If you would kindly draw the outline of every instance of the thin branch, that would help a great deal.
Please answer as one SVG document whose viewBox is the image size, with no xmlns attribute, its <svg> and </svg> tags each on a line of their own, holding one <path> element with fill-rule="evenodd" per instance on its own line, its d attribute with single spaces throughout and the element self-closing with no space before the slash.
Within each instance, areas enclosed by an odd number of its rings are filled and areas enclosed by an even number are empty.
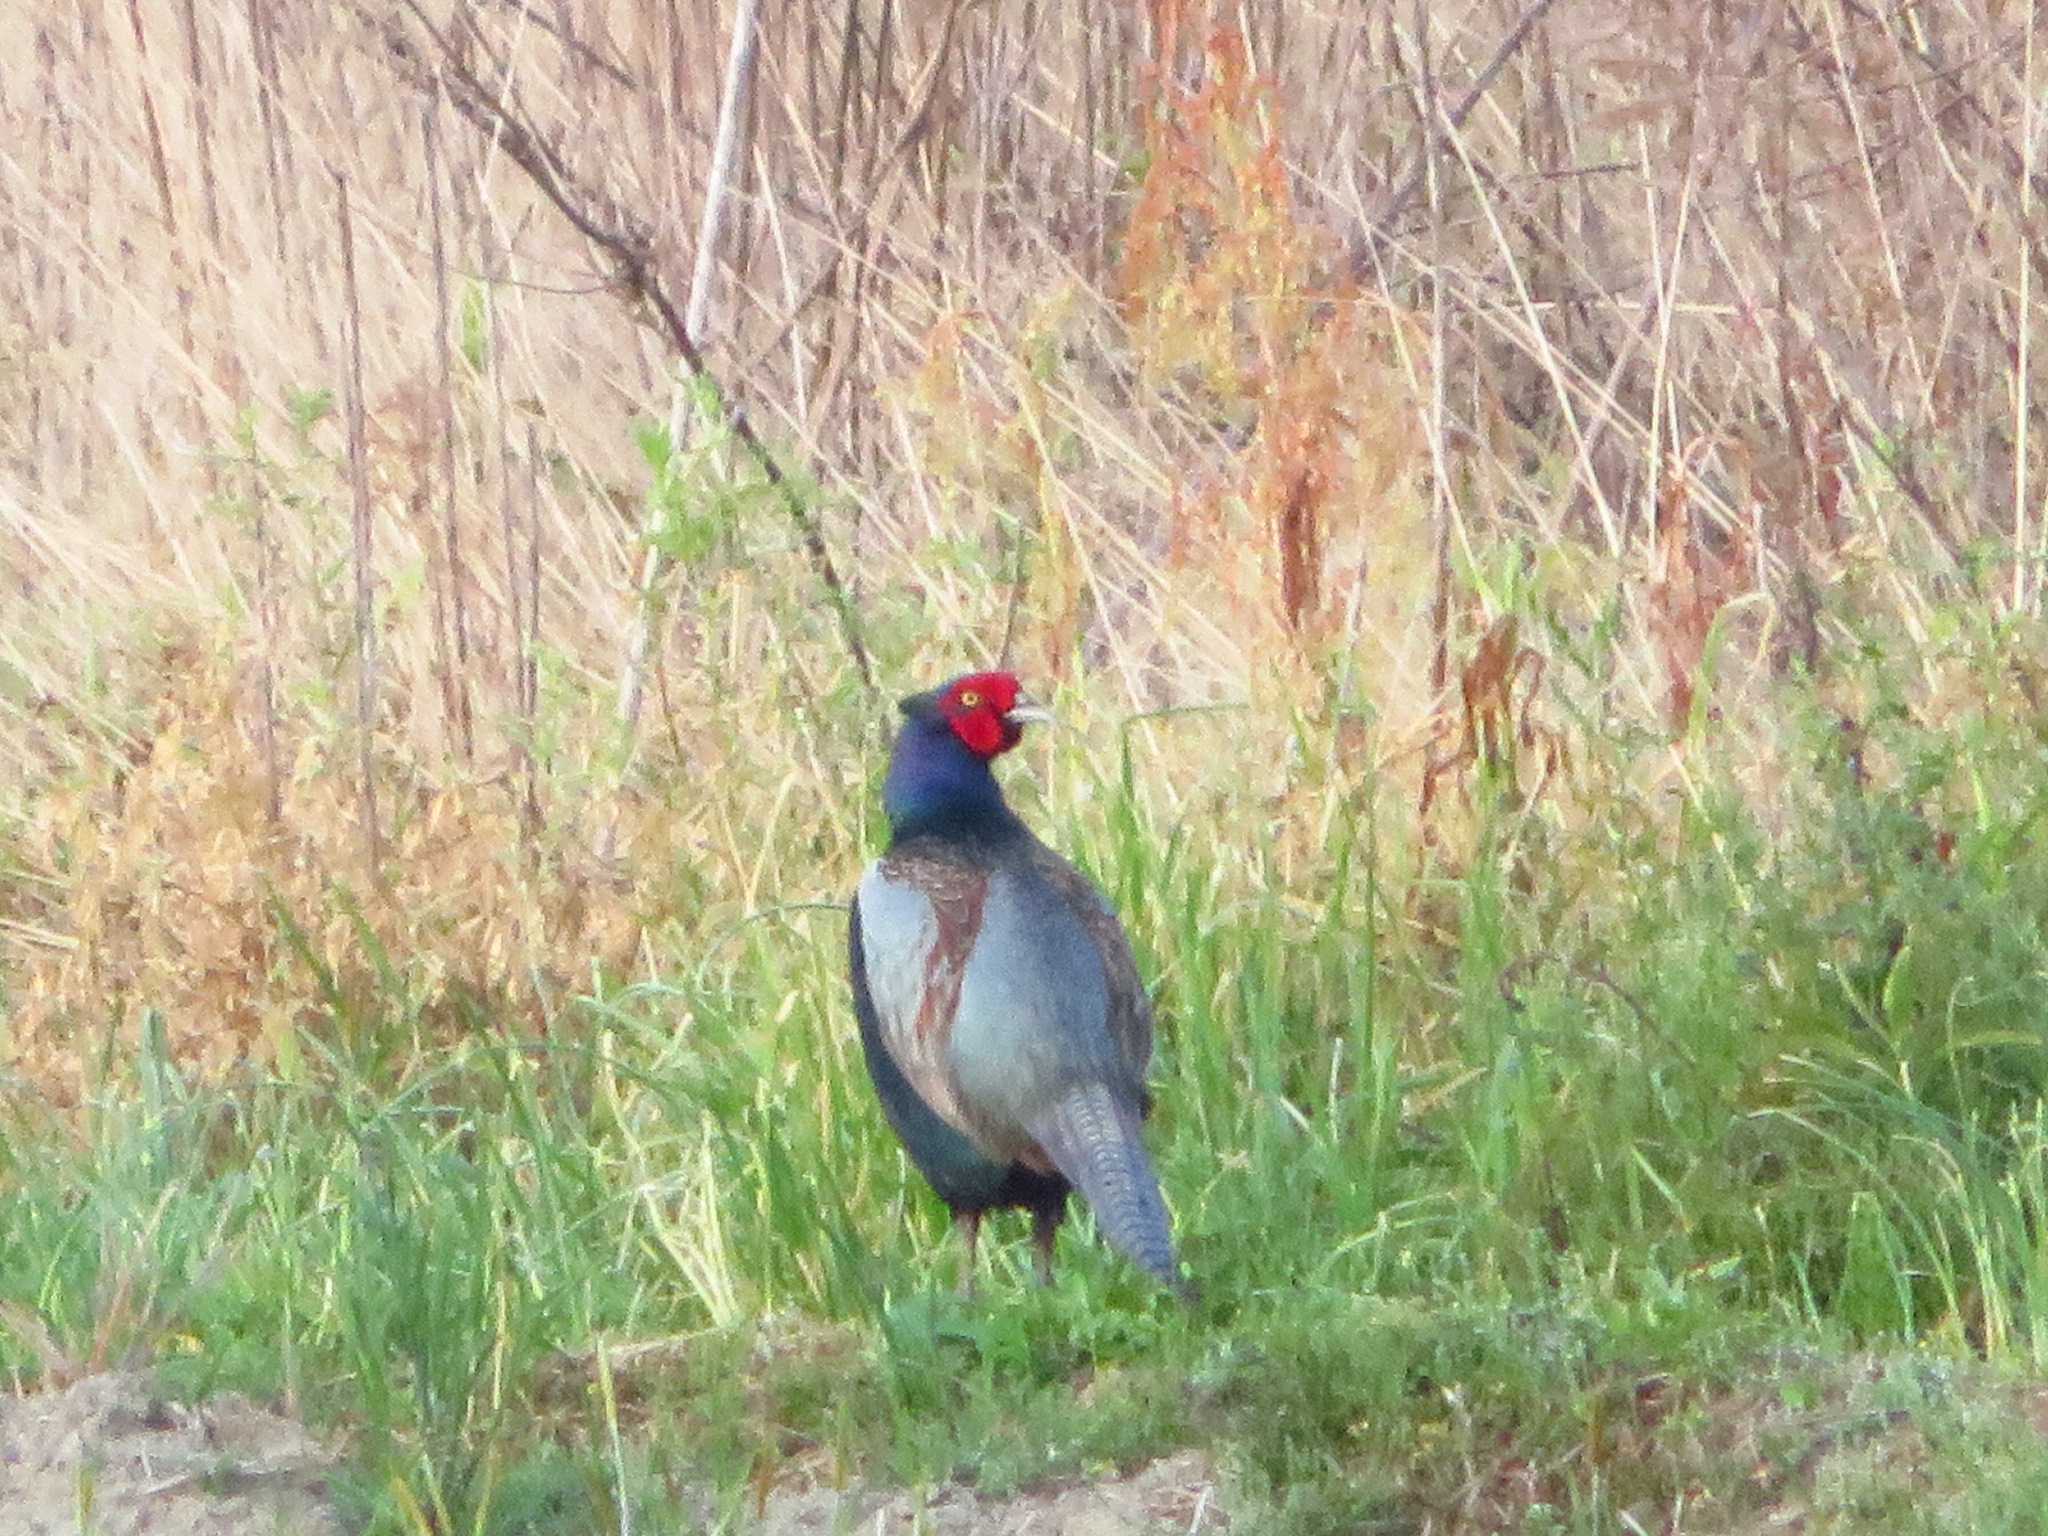
<svg viewBox="0 0 2048 1536">
<path fill-rule="evenodd" d="M 711 371 L 655 265 L 653 235 L 631 212 L 575 178 L 537 129 L 468 66 L 463 48 L 443 37 L 413 5 L 414 18 L 434 39 L 435 56 L 430 60 L 395 14 L 375 15 L 362 0 L 353 0 L 356 13 L 375 30 L 390 63 L 421 92 L 443 91 L 453 107 L 511 159 L 576 230 L 604 252 L 611 264 L 614 288 L 630 303 L 652 311 L 659 328 L 691 374 L 715 387 L 721 400 L 734 399 Z M 739 405 L 728 405 L 732 432 L 779 498 L 835 611 L 845 646 L 867 691 L 876 692 L 873 672 L 856 608 L 829 552 L 815 514 L 796 485 L 792 484 Z"/>
<path fill-rule="evenodd" d="M 687 341 L 702 343 L 736 168 L 742 154 L 740 140 L 758 52 L 757 0 L 740 0 L 735 20 L 684 323 Z M 637 589 L 638 609 L 619 685 L 616 718 L 619 737 L 629 760 L 637 745 L 637 728 L 643 705 L 646 672 L 660 610 L 656 594 L 670 562 L 659 541 L 663 510 L 651 506 L 644 534 L 645 553 Z M 670 415 L 669 453 L 677 457 L 685 451 L 694 423 L 694 394 L 678 389 Z M 600 862 L 609 862 L 615 850 L 620 810 L 615 801 L 597 846 Z"/>
<path fill-rule="evenodd" d="M 358 673 L 357 712 L 360 783 L 360 814 L 371 881 L 382 883 L 382 851 L 374 768 L 373 736 L 376 708 L 377 685 L 372 564 L 372 510 L 368 483 L 365 408 L 362 369 L 361 313 L 347 179 L 335 172 L 338 230 L 343 270 L 345 317 L 347 329 L 347 452 L 352 499 L 354 586 Z"/>
<path fill-rule="evenodd" d="M 1437 134 L 1457 131 L 1553 4 L 1555 0 L 1531 0 L 1466 93 L 1438 127 L 1433 119 L 1420 145 L 1414 150 L 1408 170 L 1374 222 L 1376 228 L 1384 230 L 1400 218 L 1423 186 Z"/>
<path fill-rule="evenodd" d="M 747 120 L 759 43 L 758 0 L 739 0 L 726 72 L 701 225 L 685 319 L 691 340 L 702 345 L 715 281 L 718 250 L 725 229 L 735 171 L 741 157 L 741 127 Z"/>
<path fill-rule="evenodd" d="M 432 260 L 435 278 L 437 402 L 439 416 L 441 492 L 443 496 L 443 582 L 451 642 L 445 655 L 444 695 L 465 764 L 474 763 L 474 722 L 468 675 L 469 648 L 465 562 L 461 547 L 457 496 L 452 321 L 448 263 L 446 259 L 436 103 L 430 99 L 422 104 L 421 120 L 426 179 L 428 183 Z"/>
<path fill-rule="evenodd" d="M 577 38 L 524 0 L 497 0 L 498 4 L 521 17 L 523 21 L 536 27 L 554 37 L 569 51 L 588 65 L 597 69 L 622 87 L 637 91 L 642 85 L 624 66 L 605 56 L 591 45 Z"/>
</svg>

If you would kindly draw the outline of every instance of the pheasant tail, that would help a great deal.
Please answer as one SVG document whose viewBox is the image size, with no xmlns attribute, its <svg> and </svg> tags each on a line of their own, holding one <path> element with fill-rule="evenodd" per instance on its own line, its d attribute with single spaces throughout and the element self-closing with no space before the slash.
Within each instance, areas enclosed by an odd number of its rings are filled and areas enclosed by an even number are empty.
<svg viewBox="0 0 2048 1536">
<path fill-rule="evenodd" d="M 1103 1238 L 1154 1277 L 1190 1301 L 1193 1291 L 1180 1279 L 1163 1200 L 1141 1137 L 1137 1112 L 1120 1104 L 1108 1085 L 1093 1083 L 1071 1087 L 1044 1113 L 1029 1123 L 1028 1129 L 1070 1184 L 1080 1191 L 1093 1210 Z"/>
</svg>

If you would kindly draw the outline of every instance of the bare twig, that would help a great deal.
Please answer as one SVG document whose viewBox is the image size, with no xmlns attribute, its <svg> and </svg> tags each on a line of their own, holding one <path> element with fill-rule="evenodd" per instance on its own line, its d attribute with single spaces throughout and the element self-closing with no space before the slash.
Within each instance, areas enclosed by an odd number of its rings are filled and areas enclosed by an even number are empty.
<svg viewBox="0 0 2048 1536">
<path fill-rule="evenodd" d="M 422 130 L 426 176 L 428 183 L 432 256 L 435 282 L 441 490 L 444 497 L 443 544 L 444 587 L 448 626 L 445 697 L 465 764 L 474 762 L 474 726 L 468 675 L 469 645 L 466 596 L 467 574 L 461 549 L 456 487 L 452 320 L 444 231 L 435 101 L 429 100 L 422 105 Z"/>
<path fill-rule="evenodd" d="M 743 151 L 740 140 L 758 52 L 757 0 L 740 0 L 729 54 L 711 168 L 700 225 L 692 282 L 685 309 L 684 332 L 687 341 L 701 345 L 715 281 L 718 250 L 727 218 L 734 173 Z M 628 759 L 637 743 L 637 728 L 643 704 L 647 666 L 660 609 L 656 593 L 669 561 L 658 541 L 662 511 L 652 507 L 644 533 L 645 550 L 638 588 L 638 609 L 619 686 L 616 715 L 619 734 Z M 693 397 L 690 391 L 678 389 L 671 413 L 669 443 L 671 455 L 683 453 L 693 429 Z M 615 801 L 598 843 L 598 858 L 607 863 L 615 852 L 619 810 Z"/>
<path fill-rule="evenodd" d="M 256 64 L 256 98 L 262 131 L 266 178 L 278 268 L 281 272 L 288 262 L 285 239 L 286 210 L 279 156 L 280 126 L 273 101 L 276 90 L 275 58 L 268 39 L 268 8 L 264 0 L 246 0 L 252 54 Z"/>
<path fill-rule="evenodd" d="M 619 85 L 630 90 L 639 90 L 642 84 L 624 66 L 602 54 L 524 0 L 497 0 L 498 4 L 554 37 L 583 64 L 595 68 Z"/>
<path fill-rule="evenodd" d="M 631 212 L 577 179 L 538 130 L 470 67 L 463 49 L 442 36 L 416 6 L 409 7 L 419 25 L 434 41 L 431 61 L 395 14 L 374 15 L 364 0 L 355 0 L 355 10 L 375 29 L 390 63 L 424 93 L 444 89 L 451 104 L 518 166 L 564 218 L 610 260 L 615 288 L 630 302 L 652 311 L 664 336 L 691 374 L 716 386 L 722 399 L 732 400 L 731 393 L 719 386 L 657 269 L 652 234 Z M 865 688 L 874 694 L 874 676 L 856 609 L 826 545 L 817 518 L 798 487 L 791 483 L 739 405 L 729 405 L 731 431 L 780 499 L 836 614 L 844 643 Z"/>
<path fill-rule="evenodd" d="M 1422 188 L 1430 161 L 1431 147 L 1439 133 L 1457 131 L 1537 24 L 1553 5 L 1555 0 L 1531 0 L 1458 104 L 1439 122 L 1433 117 L 1424 134 L 1424 141 L 1414 150 L 1408 170 L 1374 221 L 1377 229 L 1386 229 L 1399 219 Z"/>
<path fill-rule="evenodd" d="M 383 861 L 375 779 L 373 741 L 377 691 L 372 562 L 372 513 L 367 470 L 366 418 L 362 372 L 361 314 L 347 179 L 335 172 L 338 230 L 343 270 L 348 363 L 347 378 L 347 455 L 351 485 L 356 634 L 358 655 L 357 715 L 360 777 L 359 807 L 370 878 L 381 885 Z"/>
<path fill-rule="evenodd" d="M 997 666 L 1004 669 L 1011 668 L 1012 650 L 1017 632 L 1018 622 L 1027 585 L 1025 562 L 1025 537 L 1021 525 L 1008 541 L 1012 565 L 1002 633 L 997 656 Z"/>
<path fill-rule="evenodd" d="M 203 66 L 203 53 L 195 0 L 182 0 L 181 8 L 187 51 L 187 65 L 192 88 L 193 125 L 198 152 L 204 210 L 209 241 L 218 260 L 220 254 L 222 234 L 213 155 L 208 95 Z"/>
<path fill-rule="evenodd" d="M 276 658 L 278 643 L 278 599 L 274 540 L 268 517 L 268 498 L 259 464 L 252 459 L 249 472 L 249 490 L 253 530 L 256 543 L 256 617 L 260 651 L 258 671 L 259 699 L 259 743 L 265 766 L 267 821 L 274 827 L 281 822 L 282 776 L 277 716 Z"/>
<path fill-rule="evenodd" d="M 1443 209 L 1436 151 L 1437 84 L 1431 47 L 1430 14 L 1427 0 L 1416 0 L 1416 22 L 1421 71 L 1421 116 L 1425 124 L 1422 165 L 1431 218 L 1431 314 L 1428 437 L 1431 461 L 1434 580 L 1430 611 L 1431 655 L 1429 682 L 1431 701 L 1441 700 L 1448 683 L 1450 606 L 1452 579 L 1450 527 L 1452 515 L 1446 443 L 1446 332 L 1445 325 Z"/>
<path fill-rule="evenodd" d="M 159 116 L 149 82 L 153 73 L 139 0 L 129 0 L 128 8 L 138 59 L 140 92 L 152 176 L 158 196 L 160 213 L 174 266 L 182 273 L 189 270 L 183 251 Z M 195 356 L 191 310 L 191 291 L 188 281 L 178 284 L 177 306 L 180 348 L 188 359 Z M 204 431 L 196 392 L 185 404 L 193 440 L 198 440 Z"/>
<path fill-rule="evenodd" d="M 499 457 L 499 503 L 503 538 L 504 576 L 511 645 L 509 656 L 515 718 L 517 726 L 515 749 L 526 777 L 531 776 L 534 725 L 526 691 L 528 649 L 530 630 L 521 577 L 519 519 L 514 500 L 519 491 L 508 405 L 505 396 L 503 362 L 494 362 L 493 373 Z M 531 853 L 530 832 L 522 816 L 521 835 L 527 853 Z"/>
<path fill-rule="evenodd" d="M 726 70 L 710 170 L 685 319 L 689 339 L 702 346 L 716 275 L 719 248 L 728 219 L 734 175 L 743 153 L 741 128 L 746 122 L 758 52 L 758 0 L 739 0 Z"/>
<path fill-rule="evenodd" d="M 527 475 L 527 561 L 526 635 L 522 648 L 520 690 L 526 722 L 524 819 L 530 840 L 538 837 L 541 821 L 537 782 L 537 758 L 535 736 L 538 708 L 538 652 L 540 632 L 541 571 L 541 464 L 536 428 L 529 420 L 526 433 Z"/>
<path fill-rule="evenodd" d="M 152 72 L 139 0 L 128 0 L 128 10 L 138 57 L 140 95 L 152 177 L 157 192 L 161 217 L 167 235 L 175 241 L 177 234 L 177 223 L 163 138 L 150 82 Z"/>
<path fill-rule="evenodd" d="M 2013 610 L 2028 614 L 2039 605 L 2041 578 L 2038 561 L 2041 551 L 2033 547 L 2038 537 L 2029 527 L 2028 439 L 2032 410 L 2030 351 L 2033 265 L 2024 260 L 2018 262 L 2017 309 L 2020 316 L 2014 383 L 2013 419 L 2014 533 Z M 2024 95 L 2021 138 L 2023 149 L 2018 217 L 2018 237 L 2024 247 L 2031 213 L 2037 96 L 2031 88 Z M 2026 7 L 2024 80 L 2033 82 L 2037 8 Z"/>
</svg>

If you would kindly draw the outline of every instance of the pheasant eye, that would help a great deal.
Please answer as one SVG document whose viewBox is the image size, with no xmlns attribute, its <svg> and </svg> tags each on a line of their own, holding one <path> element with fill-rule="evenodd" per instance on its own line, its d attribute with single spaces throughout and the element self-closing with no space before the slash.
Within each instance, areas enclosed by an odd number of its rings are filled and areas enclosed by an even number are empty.
<svg viewBox="0 0 2048 1536">
<path fill-rule="evenodd" d="M 967 690 L 958 695 L 957 702 L 960 707 L 966 709 L 976 709 L 982 704 L 982 695 L 976 690 Z"/>
</svg>

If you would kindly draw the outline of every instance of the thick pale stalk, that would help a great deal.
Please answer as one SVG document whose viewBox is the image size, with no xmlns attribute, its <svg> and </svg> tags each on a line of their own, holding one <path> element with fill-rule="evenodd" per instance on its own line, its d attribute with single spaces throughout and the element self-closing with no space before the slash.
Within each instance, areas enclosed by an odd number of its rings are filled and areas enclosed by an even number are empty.
<svg viewBox="0 0 2048 1536">
<path fill-rule="evenodd" d="M 702 346 L 716 277 L 717 252 L 727 221 L 731 190 L 742 155 L 741 137 L 748 119 L 747 108 L 758 51 L 758 0 L 739 0 L 723 89 L 711 168 L 684 321 L 689 342 Z M 638 588 L 637 615 L 619 685 L 616 720 L 625 755 L 620 768 L 622 775 L 635 750 L 647 668 L 660 607 L 655 594 L 669 563 L 657 544 L 660 513 L 653 511 L 643 532 L 646 548 Z M 684 452 L 692 427 L 689 390 L 678 387 L 672 404 L 669 439 L 671 455 Z M 599 840 L 598 857 L 608 861 L 615 853 L 618 824 L 616 803 Z"/>
</svg>

